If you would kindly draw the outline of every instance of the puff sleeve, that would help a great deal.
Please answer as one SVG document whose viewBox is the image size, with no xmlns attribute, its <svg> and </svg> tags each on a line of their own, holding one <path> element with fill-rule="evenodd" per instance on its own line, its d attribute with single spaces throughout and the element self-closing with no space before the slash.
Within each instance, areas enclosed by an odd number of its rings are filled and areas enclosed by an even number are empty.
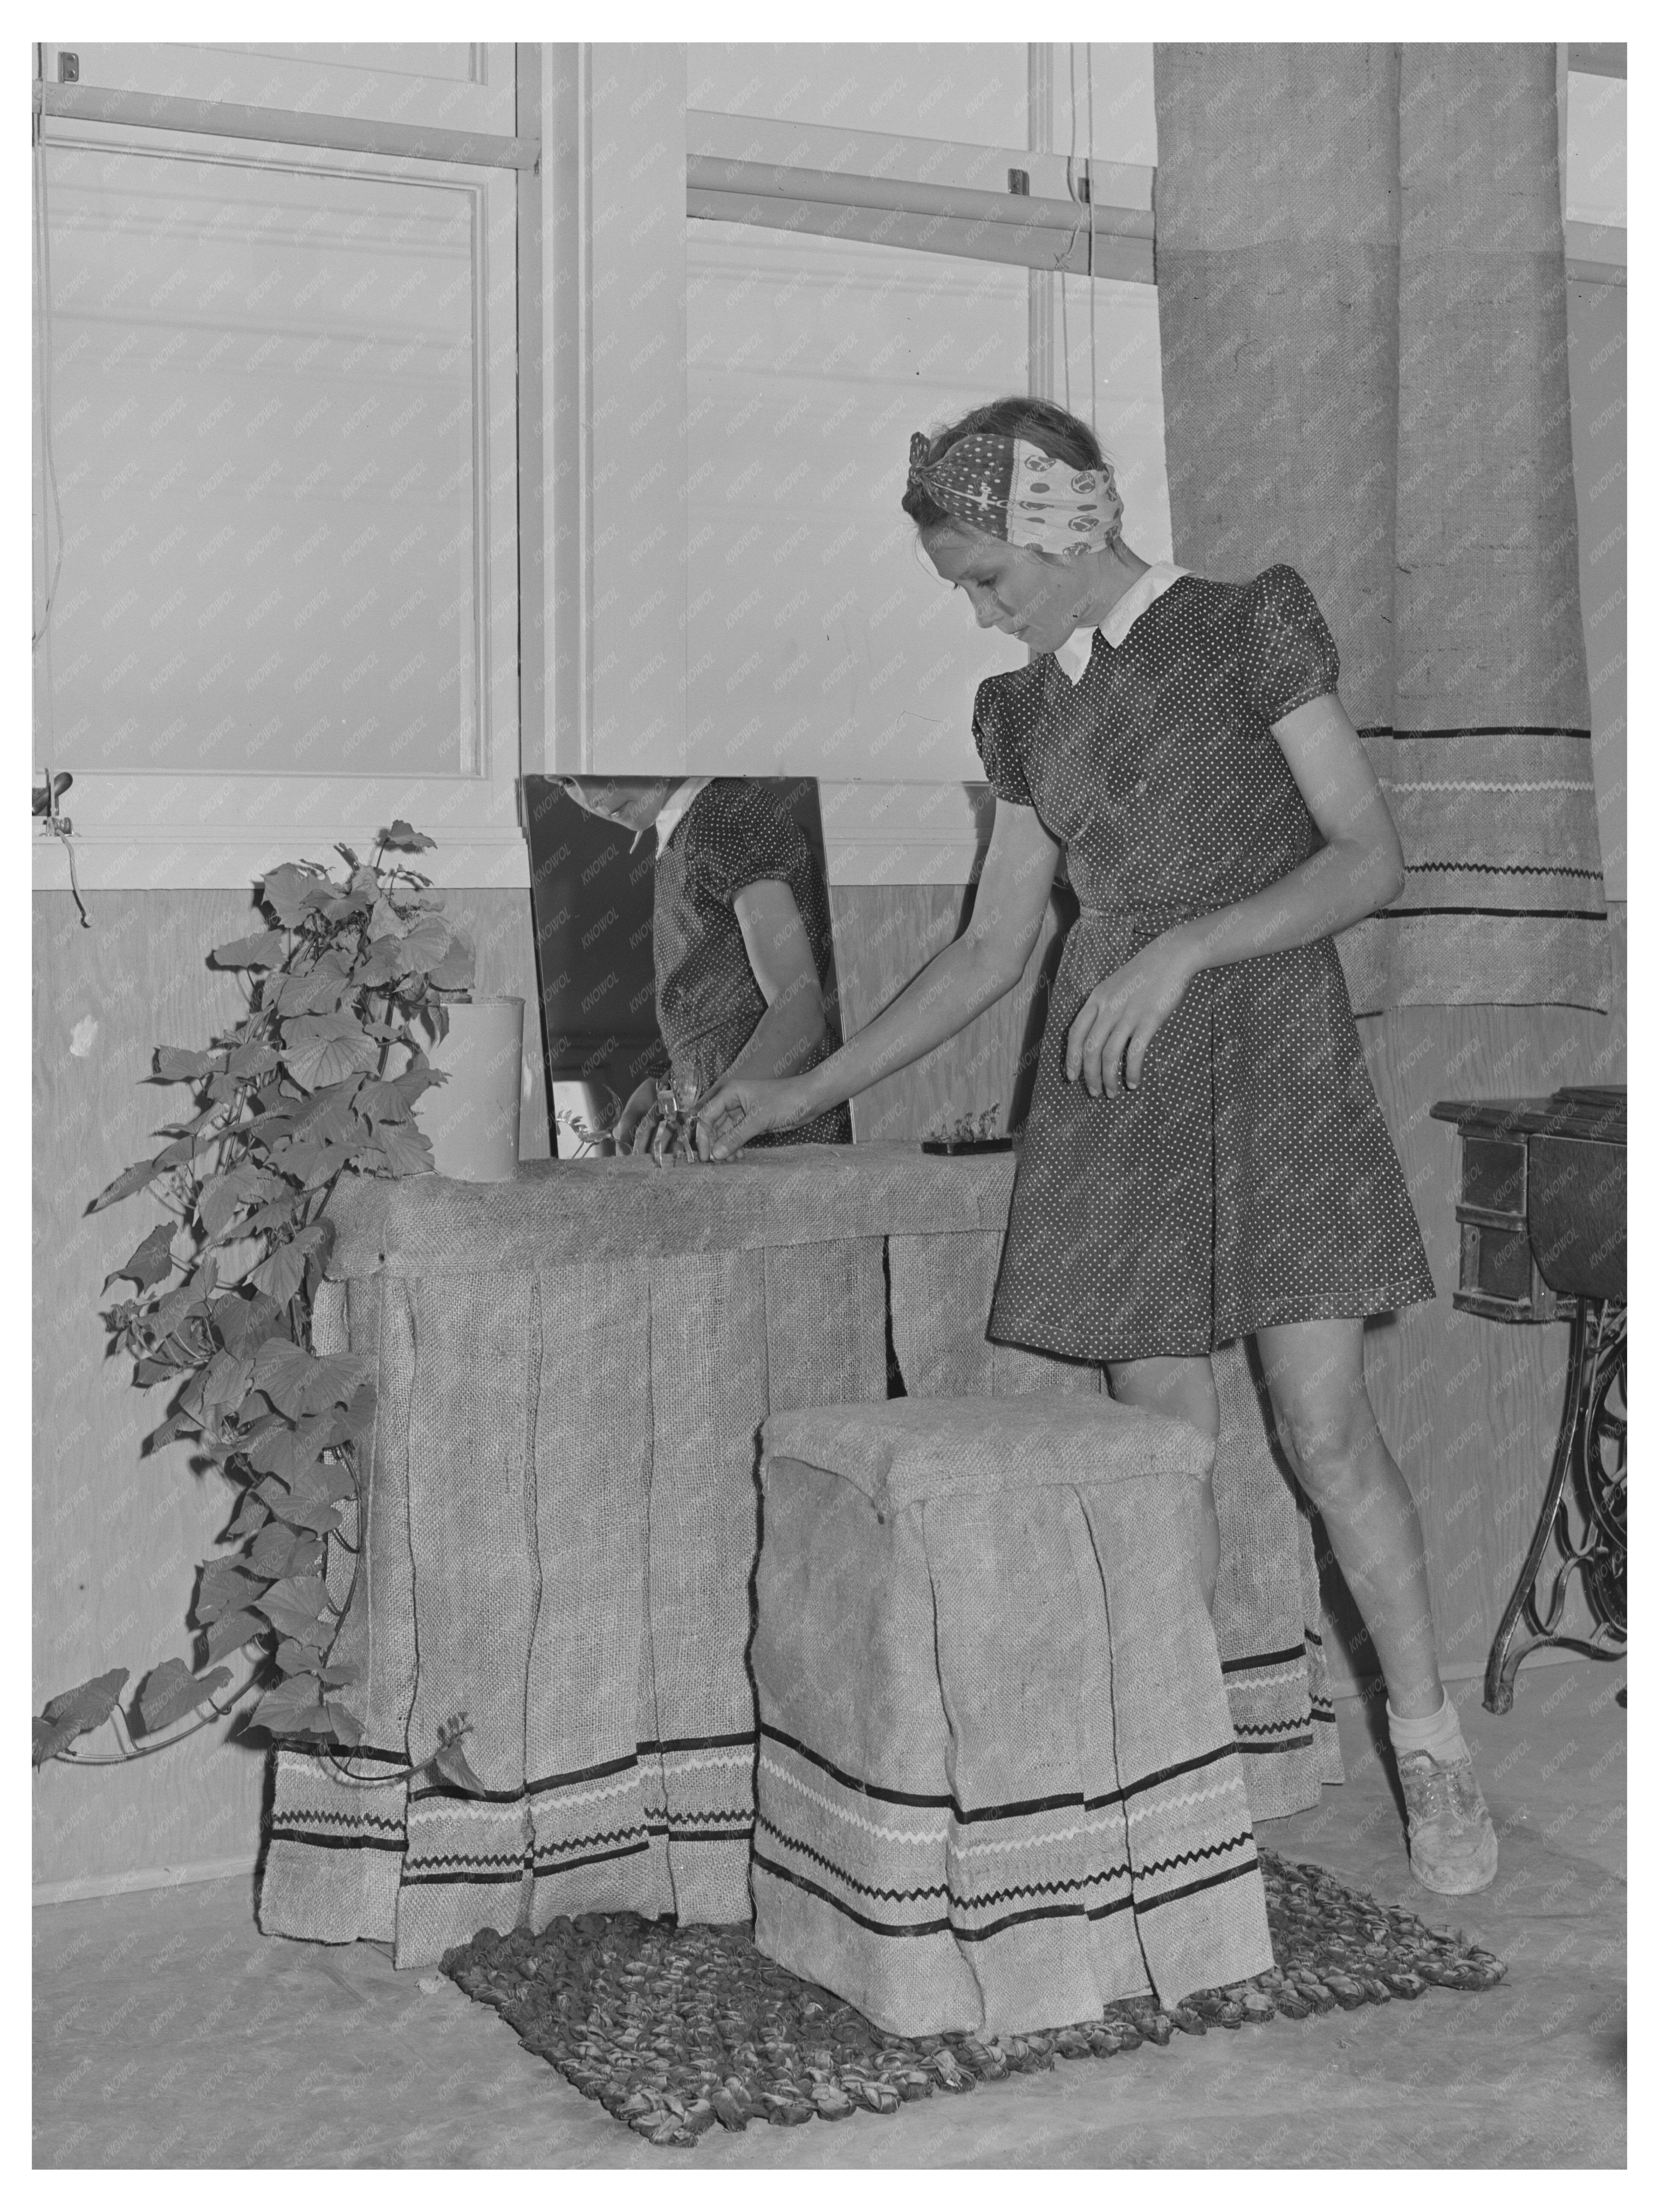
<svg viewBox="0 0 1659 2212">
<path fill-rule="evenodd" d="M 728 902 L 746 887 L 764 881 L 781 881 L 794 888 L 802 869 L 812 867 L 811 848 L 799 827 L 763 786 L 736 781 L 720 784 L 718 825 L 714 832 L 723 874 L 722 890 Z"/>
<path fill-rule="evenodd" d="M 1249 588 L 1241 669 L 1249 704 L 1264 723 L 1272 725 L 1301 706 L 1336 689 L 1340 668 L 1338 651 L 1310 590 L 1296 569 L 1281 563 L 1264 572 Z"/>
<path fill-rule="evenodd" d="M 981 682 L 975 695 L 972 726 L 973 738 L 995 796 L 1013 805 L 1029 807 L 1033 804 L 1024 773 L 1020 749 L 1014 741 L 1009 726 L 1011 719 L 1005 685 L 994 677 Z"/>
</svg>

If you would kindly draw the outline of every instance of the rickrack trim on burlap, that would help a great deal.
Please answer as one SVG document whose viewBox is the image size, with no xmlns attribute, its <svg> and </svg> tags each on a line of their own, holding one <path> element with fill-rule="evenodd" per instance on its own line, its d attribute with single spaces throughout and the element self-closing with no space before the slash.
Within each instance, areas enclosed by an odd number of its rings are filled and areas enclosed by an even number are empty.
<svg viewBox="0 0 1659 2212">
<path fill-rule="evenodd" d="M 1053 2066 L 1055 2058 L 1105 2057 L 1187 2034 L 1420 1996 L 1430 1987 L 1473 1992 L 1493 1987 L 1506 1970 L 1492 1954 L 1349 1887 L 1323 1869 L 1261 1852 L 1275 1970 L 1248 1982 L 1194 1993 L 1166 2009 L 1150 1996 L 1109 2003 L 1099 2018 L 1018 2037 L 955 2033 L 911 2039 L 884 2033 L 829 1990 L 800 1980 L 757 1951 L 747 1925 L 684 1925 L 625 1912 L 557 1917 L 539 1933 L 483 1931 L 444 1955 L 443 1968 L 468 1995 L 501 2012 L 526 2047 L 655 2145 L 685 2148 L 716 2125 L 739 2130 L 754 2120 L 782 2125 L 896 2111 L 902 2102 Z"/>
</svg>

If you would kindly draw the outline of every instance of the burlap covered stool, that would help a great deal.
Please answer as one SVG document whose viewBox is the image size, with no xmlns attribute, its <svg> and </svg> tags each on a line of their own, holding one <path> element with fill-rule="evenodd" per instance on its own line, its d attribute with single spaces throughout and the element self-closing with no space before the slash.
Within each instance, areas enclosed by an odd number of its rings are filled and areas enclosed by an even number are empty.
<svg viewBox="0 0 1659 2212">
<path fill-rule="evenodd" d="M 946 1398 L 830 1406 L 773 1416 L 763 1427 L 763 1516 L 753 1657 L 760 1725 L 753 1871 L 757 1943 L 772 1959 L 846 1998 L 891 2033 L 1019 2032 L 1085 2020 L 1114 1998 L 1153 1992 L 1164 2002 L 1271 1967 L 1262 1878 L 1216 1647 L 1198 1582 L 1198 1488 L 1212 1447 L 1188 1426 L 1091 1394 L 1048 1391 L 998 1399 Z"/>
</svg>

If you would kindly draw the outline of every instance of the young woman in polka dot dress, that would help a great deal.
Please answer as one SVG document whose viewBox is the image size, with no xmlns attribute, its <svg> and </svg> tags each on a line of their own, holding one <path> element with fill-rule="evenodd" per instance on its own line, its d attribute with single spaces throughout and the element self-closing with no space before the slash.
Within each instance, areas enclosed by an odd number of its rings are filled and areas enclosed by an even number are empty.
<svg viewBox="0 0 1659 2212">
<path fill-rule="evenodd" d="M 1332 934 L 1389 903 L 1404 882 L 1400 841 L 1358 739 L 1336 696 L 1338 654 L 1306 583 L 1287 566 L 1230 585 L 1143 562 L 1124 544 L 1113 476 L 1087 426 L 1048 404 L 1018 398 L 982 407 L 931 440 L 915 438 L 903 503 L 940 578 L 965 593 L 977 621 L 1028 645 L 1030 665 L 981 684 L 973 734 L 999 804 L 970 926 L 872 1024 L 811 1072 L 785 1081 L 724 1083 L 701 1109 L 701 1148 L 720 1158 L 765 1130 L 795 1125 L 926 1054 L 1015 985 L 1036 942 L 1061 854 L 1080 906 L 1054 987 L 989 1332 L 997 1340 L 1105 1364 L 1114 1397 L 1170 1413 L 1216 1436 L 1219 1415 L 1209 1354 L 1221 1342 L 1255 1337 L 1282 1438 L 1323 1522 L 1382 1661 L 1418 1879 L 1443 1892 L 1483 1887 L 1496 1870 L 1497 1841 L 1436 1661 L 1420 1528 L 1410 1492 L 1378 1430 L 1363 1376 L 1362 1318 L 1435 1295 L 1402 1175 L 1366 1072 Z M 1203 1569 L 1212 1597 L 1220 1543 L 1210 1499 Z"/>
</svg>

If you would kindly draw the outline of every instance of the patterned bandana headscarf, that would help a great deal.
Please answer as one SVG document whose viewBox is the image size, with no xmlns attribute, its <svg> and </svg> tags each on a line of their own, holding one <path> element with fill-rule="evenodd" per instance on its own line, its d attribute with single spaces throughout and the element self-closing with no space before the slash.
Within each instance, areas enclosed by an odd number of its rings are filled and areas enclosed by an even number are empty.
<svg viewBox="0 0 1659 2212">
<path fill-rule="evenodd" d="M 1107 549 L 1118 535 L 1122 509 L 1109 464 L 1097 471 L 1076 470 L 1018 437 L 970 433 L 954 442 L 937 462 L 929 462 L 930 440 L 920 431 L 910 441 L 909 479 L 964 526 L 1015 545 L 1069 556 Z"/>
</svg>

